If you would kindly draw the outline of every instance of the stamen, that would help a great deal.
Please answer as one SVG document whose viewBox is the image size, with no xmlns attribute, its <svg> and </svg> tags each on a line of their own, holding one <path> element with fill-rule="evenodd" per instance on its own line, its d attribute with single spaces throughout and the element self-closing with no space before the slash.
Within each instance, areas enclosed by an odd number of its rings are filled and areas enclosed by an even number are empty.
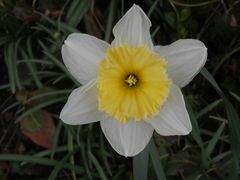
<svg viewBox="0 0 240 180">
<path fill-rule="evenodd" d="M 137 77 L 135 76 L 137 75 L 132 74 L 128 75 L 128 76 L 125 80 L 126 84 L 131 87 L 133 86 L 137 86 L 136 85 L 138 81 Z"/>
</svg>

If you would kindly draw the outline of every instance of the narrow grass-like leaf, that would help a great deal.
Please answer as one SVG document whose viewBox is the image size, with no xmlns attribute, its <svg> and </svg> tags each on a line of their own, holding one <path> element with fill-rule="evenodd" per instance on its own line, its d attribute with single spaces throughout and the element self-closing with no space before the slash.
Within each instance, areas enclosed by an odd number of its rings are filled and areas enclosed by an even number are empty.
<svg viewBox="0 0 240 180">
<path fill-rule="evenodd" d="M 209 118 L 214 119 L 220 122 L 224 122 L 227 123 L 227 120 L 228 119 L 217 116 L 210 115 Z"/>
<path fill-rule="evenodd" d="M 50 166 L 55 166 L 60 162 L 56 160 L 47 159 L 49 158 L 35 157 L 30 155 L 26 155 L 10 154 L 1 154 L 0 156 L 0 160 L 3 161 L 7 161 L 20 162 L 24 161 L 26 162 L 38 164 Z M 63 167 L 67 169 L 74 170 L 79 173 L 83 173 L 83 171 L 82 167 L 76 166 L 76 165 L 74 166 L 68 163 L 65 163 Z"/>
<path fill-rule="evenodd" d="M 125 15 L 124 14 L 124 0 L 121 0 L 121 16 Z"/>
<path fill-rule="evenodd" d="M 53 159 L 59 142 L 60 133 L 62 128 L 62 121 L 59 121 L 56 129 L 56 133 L 55 133 L 53 141 L 53 145 L 51 149 L 51 157 L 50 155 L 51 159 Z"/>
<path fill-rule="evenodd" d="M 239 102 L 240 102 L 240 96 L 239 96 L 236 94 L 232 92 L 229 93 Z"/>
<path fill-rule="evenodd" d="M 51 156 L 52 152 L 52 149 L 46 149 L 48 150 L 44 150 L 32 155 L 32 156 L 41 157 Z M 58 152 L 63 152 L 68 151 L 68 148 L 65 144 L 64 146 L 60 146 L 55 149 L 56 154 Z M 29 162 L 22 162 L 21 165 L 24 165 L 28 163 Z M 79 148 L 78 146 L 75 146 L 74 149 L 75 150 Z"/>
<path fill-rule="evenodd" d="M 79 86 L 80 85 L 79 82 L 77 82 L 73 76 L 68 72 L 66 68 L 63 64 L 63 63 L 60 62 L 55 56 L 50 53 L 45 45 L 40 41 L 39 42 L 39 43 L 44 50 L 43 52 L 49 59 L 53 61 L 53 63 L 63 71 L 75 84 Z"/>
<path fill-rule="evenodd" d="M 91 160 L 96 168 L 99 174 L 101 179 L 103 180 L 107 180 L 108 179 L 103 169 L 98 161 L 93 154 L 89 151 L 88 153 L 90 158 L 91 158 Z"/>
<path fill-rule="evenodd" d="M 0 85 L 0 90 L 6 89 L 10 87 L 10 84 L 2 84 L 4 85 Z"/>
<path fill-rule="evenodd" d="M 134 180 L 145 180 L 149 179 L 147 177 L 148 173 L 149 157 L 149 144 L 144 150 L 137 155 L 133 157 L 133 170 Z"/>
<path fill-rule="evenodd" d="M 54 26 L 56 28 L 60 27 L 59 26 L 60 23 L 61 29 L 62 31 L 66 33 L 67 32 L 72 32 L 70 33 L 79 32 L 78 30 L 71 26 L 63 22 L 58 23 L 45 15 L 40 12 L 36 12 L 38 11 L 34 12 L 39 15 L 44 19 Z"/>
<path fill-rule="evenodd" d="M 17 64 L 26 63 L 36 63 L 46 65 L 53 65 L 53 63 L 49 61 L 38 59 L 34 59 L 28 58 L 30 59 L 22 59 L 17 62 Z"/>
<path fill-rule="evenodd" d="M 30 71 L 33 75 L 33 79 L 35 83 L 38 88 L 42 88 L 43 86 L 40 79 L 39 80 L 38 76 L 34 73 L 37 69 L 35 65 L 36 64 L 29 63 L 28 61 L 27 65 L 30 70 Z M 27 40 L 27 50 L 30 57 L 32 59 L 34 58 L 32 50 L 31 41 L 32 43 L 31 38 L 30 36 Z M 22 54 L 24 54 L 23 52 Z M 26 58 L 26 55 L 25 56 Z"/>
<path fill-rule="evenodd" d="M 91 140 L 92 136 L 92 132 L 93 124 L 88 124 L 88 128 L 87 143 L 87 152 L 91 152 L 92 154 L 92 144 Z M 89 168 L 92 169 L 93 168 L 93 164 L 89 153 L 87 153 L 87 156 L 89 164 Z"/>
<path fill-rule="evenodd" d="M 160 157 L 154 142 L 152 138 L 149 144 L 149 150 L 151 159 L 156 175 L 158 180 L 166 180 L 166 178 L 162 165 Z"/>
<path fill-rule="evenodd" d="M 206 113 L 210 111 L 219 105 L 222 101 L 222 99 L 219 99 L 215 101 L 210 104 L 209 104 L 199 112 L 196 114 L 196 119 L 197 119 L 206 114 Z"/>
<path fill-rule="evenodd" d="M 114 18 L 115 16 L 117 5 L 117 1 L 119 0 L 112 0 L 109 7 L 109 12 L 107 22 L 105 36 L 105 41 L 109 42 L 110 40 L 112 30 Z"/>
<path fill-rule="evenodd" d="M 38 88 L 42 88 L 42 84 L 37 74 L 36 75 L 36 70 L 32 64 L 33 63 L 31 63 L 27 60 L 26 60 L 26 64 L 29 70 L 31 75 L 32 75 L 33 80 Z M 28 59 L 28 57 L 24 50 L 22 49 L 20 49 L 20 52 L 23 58 L 26 59 Z"/>
<path fill-rule="evenodd" d="M 231 103 L 226 97 L 223 93 L 215 80 L 211 74 L 204 68 L 201 71 L 201 73 L 206 79 L 214 88 L 219 94 L 222 98 L 225 105 L 225 110 L 226 108 L 228 122 L 229 126 L 230 134 L 231 145 L 235 164 L 234 169 L 234 174 L 235 178 L 238 178 L 239 167 L 240 161 L 240 153 L 239 155 L 240 149 L 240 120 L 237 112 Z"/>
<path fill-rule="evenodd" d="M 44 39 L 51 43 L 53 48 L 54 48 L 55 51 L 57 51 L 61 49 L 63 43 L 61 39 L 57 39 L 57 40 L 50 38 L 46 38 Z"/>
<path fill-rule="evenodd" d="M 53 76 L 59 76 L 63 74 L 61 72 L 47 71 L 38 71 L 40 72 L 35 72 L 35 74 L 43 77 L 47 77 L 50 76 L 48 77 Z M 29 75 L 32 75 L 30 72 Z"/>
<path fill-rule="evenodd" d="M 68 153 L 65 157 L 54 166 L 54 168 L 51 173 L 48 179 L 49 180 L 55 180 L 57 177 L 57 175 L 62 168 L 63 170 L 64 165 L 72 155 L 74 153 Z"/>
<path fill-rule="evenodd" d="M 150 17 L 154 11 L 156 7 L 159 2 L 159 0 L 155 0 L 155 1 L 150 8 L 147 14 L 148 17 Z"/>
<path fill-rule="evenodd" d="M 239 155 L 240 149 L 240 128 L 239 130 L 240 124 L 240 119 L 238 115 L 237 111 L 230 102 L 226 98 L 225 101 L 225 108 L 226 108 L 229 125 L 230 134 L 231 144 L 233 151 L 233 156 L 235 160 L 235 175 L 237 178 L 239 173 L 240 153 Z"/>
<path fill-rule="evenodd" d="M 213 77 L 207 70 L 205 67 L 203 67 L 200 73 L 204 76 L 206 80 L 210 83 L 219 94 L 221 97 L 223 94 L 219 86 Z"/>
<path fill-rule="evenodd" d="M 209 136 L 209 138 L 212 138 L 215 134 L 216 133 L 209 130 L 205 129 L 202 128 L 201 131 L 202 134 L 205 135 Z M 224 142 L 228 144 L 230 144 L 230 140 L 229 142 L 228 137 L 227 135 L 223 136 L 220 136 L 218 140 Z M 225 123 L 227 122 L 226 120 Z"/>
<path fill-rule="evenodd" d="M 119 166 L 118 170 L 111 179 L 112 180 L 117 180 L 122 179 L 120 178 L 122 174 L 126 173 L 124 168 L 120 168 Z"/>
<path fill-rule="evenodd" d="M 32 97 L 27 100 L 26 99 L 26 103 L 29 103 L 35 100 L 37 100 L 41 98 L 45 98 L 44 97 L 48 99 L 51 97 L 55 97 L 57 95 L 64 95 L 65 93 L 66 97 L 72 90 L 73 89 L 68 89 L 64 90 L 52 90 L 48 92 L 46 92 L 40 93 Z"/>
<path fill-rule="evenodd" d="M 234 54 L 240 51 L 240 47 L 238 47 L 232 50 L 232 51 L 228 53 L 222 58 L 213 71 L 213 75 L 215 75 L 220 67 L 222 66 L 222 64 Z"/>
<path fill-rule="evenodd" d="M 13 103 L 5 108 L 2 112 L 2 113 L 6 112 L 15 107 L 21 104 L 19 103 L 21 102 L 16 101 L 18 102 Z"/>
<path fill-rule="evenodd" d="M 231 176 L 230 174 L 235 172 L 231 172 L 235 169 L 234 165 L 234 161 L 233 157 L 229 157 L 231 158 L 226 158 L 226 160 L 219 164 L 219 169 L 220 171 L 224 171 L 224 170 L 228 169 L 229 175 L 230 176 Z M 229 178 L 228 176 L 227 180 L 239 180 L 239 178 Z"/>
<path fill-rule="evenodd" d="M 67 14 L 67 24 L 68 24 L 72 27 L 76 27 L 80 22 L 87 11 L 89 7 L 88 8 L 88 4 L 87 0 L 77 1 L 76 0 L 72 2 L 74 6 L 73 9 L 72 11 L 71 9 L 71 13 Z"/>
<path fill-rule="evenodd" d="M 5 37 L 0 37 L 0 46 L 4 45 L 5 44 L 9 41 L 10 41 L 12 37 L 10 36 L 3 36 Z"/>
<path fill-rule="evenodd" d="M 58 83 L 62 80 L 68 76 L 64 75 L 66 74 L 62 75 L 55 79 L 52 83 L 54 85 Z"/>
<path fill-rule="evenodd" d="M 13 92 L 14 94 L 16 90 L 15 77 L 14 73 L 12 57 L 13 53 L 13 46 L 14 46 L 12 42 L 10 43 L 4 47 L 4 57 L 6 65 L 7 65 L 8 73 L 9 82 L 12 94 Z"/>
<path fill-rule="evenodd" d="M 157 26 L 151 34 L 152 39 L 154 39 L 154 38 L 159 30 L 160 30 L 160 26 Z"/>
<path fill-rule="evenodd" d="M 196 7 L 205 6 L 212 3 L 218 2 L 218 0 L 206 1 L 207 2 L 193 3 L 182 3 L 175 0 L 171 0 L 174 4 L 185 7 Z"/>
<path fill-rule="evenodd" d="M 77 144 L 80 146 L 81 154 L 83 160 L 83 164 L 87 174 L 88 178 L 88 179 L 92 180 L 93 179 L 90 171 L 88 166 L 88 162 L 86 157 L 85 144 L 86 143 L 82 140 L 81 129 L 82 131 L 82 126 L 79 126 L 77 132 Z"/>
<path fill-rule="evenodd" d="M 12 57 L 13 58 L 12 62 L 13 60 L 13 66 L 15 79 L 16 85 L 19 91 L 20 90 L 22 89 L 21 81 L 20 80 L 20 76 L 18 70 L 17 64 L 18 52 L 19 42 L 20 44 L 21 39 L 18 39 L 15 43 L 13 49 L 13 53 L 14 53 Z"/>
<path fill-rule="evenodd" d="M 225 123 L 223 122 L 214 135 L 211 140 L 210 140 L 206 149 L 208 156 L 209 156 L 209 158 L 212 153 L 222 133 L 224 129 L 225 125 Z"/>
<path fill-rule="evenodd" d="M 188 111 L 190 118 L 192 126 L 192 129 L 191 134 L 199 146 L 201 150 L 201 163 L 203 164 L 201 164 L 204 168 L 208 168 L 209 164 L 207 153 L 204 147 L 203 141 L 200 134 L 200 129 L 198 125 L 196 117 L 189 103 L 185 100 L 186 104 L 186 107 Z"/>
<path fill-rule="evenodd" d="M 70 5 L 67 11 L 66 19 L 67 21 L 73 16 L 75 9 L 79 2 L 79 0 L 73 0 Z"/>
<path fill-rule="evenodd" d="M 61 102 L 66 100 L 68 98 L 66 97 L 61 97 L 59 98 L 58 98 L 44 102 L 44 103 L 39 104 L 28 110 L 26 112 L 19 116 L 15 122 L 17 123 L 18 122 L 23 118 L 40 109 L 44 108 L 53 104 Z"/>
<path fill-rule="evenodd" d="M 163 12 L 157 5 L 155 8 L 154 14 L 155 12 L 155 15 L 157 15 L 159 19 L 165 19 Z M 149 0 L 144 2 L 148 5 L 147 6 L 151 8 L 153 3 L 155 2 L 153 0 Z M 162 7 L 162 0 L 159 0 L 159 3 Z"/>
<path fill-rule="evenodd" d="M 68 150 L 70 154 L 72 154 L 70 157 L 70 162 L 73 166 L 75 163 L 75 162 L 73 154 L 73 147 L 74 149 L 73 142 L 73 137 L 70 131 L 67 131 L 67 133 L 68 139 L 67 137 L 68 141 Z M 76 172 L 73 170 L 71 170 L 71 172 L 73 180 L 76 180 Z"/>
<path fill-rule="evenodd" d="M 218 155 L 213 158 L 212 157 L 212 161 L 216 163 L 227 157 L 232 155 L 232 152 L 231 151 L 227 151 Z"/>
<path fill-rule="evenodd" d="M 107 158 L 107 154 L 105 150 L 104 140 L 104 136 L 103 133 L 101 133 L 100 138 L 100 149 L 102 156 L 101 156 L 103 160 L 104 164 L 109 175 L 112 176 L 113 172 L 112 174 L 111 166 Z"/>
<path fill-rule="evenodd" d="M 185 100 L 187 109 L 189 114 L 192 126 L 192 130 L 191 133 L 193 137 L 200 147 L 202 149 L 204 149 L 203 145 L 203 141 L 200 134 L 200 129 L 197 122 L 196 117 L 191 107 L 188 102 L 188 101 Z"/>
<path fill-rule="evenodd" d="M 32 27 L 32 28 L 38 31 L 42 31 L 47 33 L 50 37 L 53 35 L 53 30 L 45 26 L 40 23 L 35 23 L 38 25 L 34 27 Z"/>
</svg>

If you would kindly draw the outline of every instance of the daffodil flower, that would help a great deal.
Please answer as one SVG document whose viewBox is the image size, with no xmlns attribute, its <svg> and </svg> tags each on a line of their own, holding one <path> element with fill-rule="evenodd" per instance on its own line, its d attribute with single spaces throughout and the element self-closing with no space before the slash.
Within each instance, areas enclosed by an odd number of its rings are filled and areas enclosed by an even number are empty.
<svg viewBox="0 0 240 180">
<path fill-rule="evenodd" d="M 137 5 L 133 5 L 129 11 L 123 16 L 113 29 L 113 34 L 115 38 L 111 44 L 110 44 L 87 34 L 77 33 L 70 34 L 62 47 L 62 55 L 64 63 L 69 71 L 82 85 L 71 93 L 67 102 L 61 112 L 60 117 L 65 123 L 73 125 L 80 125 L 100 121 L 101 128 L 105 136 L 113 148 L 120 154 L 124 156 L 134 156 L 143 150 L 150 140 L 154 130 L 161 135 L 165 136 L 178 135 L 187 135 L 192 129 L 190 120 L 180 88 L 186 86 L 200 70 L 206 62 L 207 54 L 207 49 L 201 41 L 192 39 L 185 39 L 179 40 L 167 46 L 154 46 L 151 37 L 150 32 L 151 22 L 141 8 Z"/>
</svg>

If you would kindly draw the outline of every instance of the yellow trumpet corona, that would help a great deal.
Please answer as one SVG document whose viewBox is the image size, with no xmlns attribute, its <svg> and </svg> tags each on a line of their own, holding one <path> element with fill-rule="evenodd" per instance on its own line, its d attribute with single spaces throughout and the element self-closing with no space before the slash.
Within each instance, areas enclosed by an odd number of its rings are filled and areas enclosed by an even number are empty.
<svg viewBox="0 0 240 180">
<path fill-rule="evenodd" d="M 98 96 L 99 106 L 99 110 L 105 112 L 123 123 L 127 123 L 130 119 L 143 120 L 157 114 L 168 96 L 171 82 L 167 74 L 167 62 L 157 54 L 149 50 L 148 46 L 141 46 L 134 48 L 126 44 L 119 45 L 121 46 L 109 48 L 105 59 L 100 63 L 100 67 L 98 75 L 98 86 L 99 92 Z M 116 94 L 110 96 L 108 94 Z"/>
</svg>

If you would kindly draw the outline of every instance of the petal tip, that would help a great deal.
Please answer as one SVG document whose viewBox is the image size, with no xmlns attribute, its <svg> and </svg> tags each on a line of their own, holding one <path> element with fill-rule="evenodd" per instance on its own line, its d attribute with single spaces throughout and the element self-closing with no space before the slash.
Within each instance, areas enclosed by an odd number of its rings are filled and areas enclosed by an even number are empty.
<svg viewBox="0 0 240 180">
<path fill-rule="evenodd" d="M 69 119 L 68 116 L 68 112 L 66 108 L 66 105 L 65 105 L 60 113 L 59 118 L 62 119 L 60 120 L 66 124 L 73 125 L 75 124 L 73 123 L 72 123 L 67 119 Z"/>
<path fill-rule="evenodd" d="M 67 119 L 66 115 L 64 111 L 64 109 L 63 109 L 60 114 L 59 117 L 63 123 L 64 122 L 66 124 L 72 125 L 70 124 L 72 123 L 70 123 L 65 119 Z"/>
<path fill-rule="evenodd" d="M 180 132 L 180 131 L 175 135 L 180 135 L 184 136 L 185 135 L 189 135 L 190 134 L 192 130 L 192 126 L 189 118 L 188 117 L 188 122 L 185 126 L 185 129 Z"/>
<path fill-rule="evenodd" d="M 190 128 L 186 128 L 185 132 L 180 133 L 179 135 L 189 135 L 191 133 L 192 129 L 192 127 L 188 127 Z"/>
<path fill-rule="evenodd" d="M 142 10 L 142 8 L 138 5 L 134 3 L 132 7 L 133 8 L 136 10 Z"/>
</svg>

